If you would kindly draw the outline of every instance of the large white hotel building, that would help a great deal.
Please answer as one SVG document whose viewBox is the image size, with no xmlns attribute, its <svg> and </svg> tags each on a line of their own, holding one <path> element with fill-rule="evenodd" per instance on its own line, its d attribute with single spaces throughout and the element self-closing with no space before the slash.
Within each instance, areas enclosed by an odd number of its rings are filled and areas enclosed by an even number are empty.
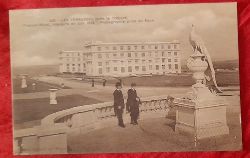
<svg viewBox="0 0 250 158">
<path fill-rule="evenodd" d="M 91 42 L 84 44 L 83 50 L 79 51 L 62 51 L 59 53 L 60 67 L 60 73 L 80 73 L 85 74 L 89 76 L 124 76 L 146 74 L 158 74 L 177 73 L 181 73 L 180 48 L 180 44 L 177 40 L 172 42 L 151 42 L 129 43 L 113 43 Z"/>
</svg>

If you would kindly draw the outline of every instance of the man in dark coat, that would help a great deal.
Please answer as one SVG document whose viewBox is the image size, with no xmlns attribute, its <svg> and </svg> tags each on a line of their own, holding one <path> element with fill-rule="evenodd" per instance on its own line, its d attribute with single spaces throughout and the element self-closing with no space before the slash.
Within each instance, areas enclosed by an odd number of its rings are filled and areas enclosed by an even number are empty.
<svg viewBox="0 0 250 158">
<path fill-rule="evenodd" d="M 123 120 L 122 114 L 123 114 L 124 107 L 125 107 L 123 95 L 121 89 L 122 87 L 120 82 L 117 82 L 116 85 L 116 89 L 113 94 L 114 98 L 114 110 L 116 117 L 117 115 L 118 120 L 118 124 L 119 126 L 124 128 L 125 126 Z"/>
<path fill-rule="evenodd" d="M 126 106 L 127 111 L 130 112 L 131 120 L 131 124 L 136 125 L 138 124 L 137 119 L 138 121 L 139 113 L 139 109 L 140 99 L 137 95 L 137 93 L 135 89 L 136 84 L 132 82 L 131 87 L 128 91 L 128 96 Z"/>
</svg>

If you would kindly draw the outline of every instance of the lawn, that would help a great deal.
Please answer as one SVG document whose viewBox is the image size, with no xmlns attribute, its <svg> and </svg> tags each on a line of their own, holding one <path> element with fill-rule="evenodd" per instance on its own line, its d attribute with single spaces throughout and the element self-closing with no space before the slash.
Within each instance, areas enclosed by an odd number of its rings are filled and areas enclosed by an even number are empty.
<svg viewBox="0 0 250 158">
<path fill-rule="evenodd" d="M 52 88 L 56 88 L 58 89 L 62 87 L 58 84 L 52 84 L 36 80 L 29 78 L 26 79 L 28 88 L 21 88 L 21 80 L 23 79 L 19 78 L 17 78 L 12 80 L 13 88 L 13 92 L 14 94 L 25 93 L 37 92 L 48 91 L 48 89 Z M 34 83 L 36 84 L 35 89 L 33 89 L 32 84 Z M 65 85 L 64 89 L 68 89 L 71 87 L 66 87 Z"/>
<path fill-rule="evenodd" d="M 90 98 L 79 95 L 69 95 L 67 96 L 62 96 L 57 97 L 58 104 L 56 105 L 50 105 L 49 102 L 49 98 L 29 99 L 22 99 L 14 100 L 13 109 L 14 123 L 17 124 L 23 123 L 29 121 L 40 120 L 46 116 L 55 112 L 74 107 L 84 105 L 99 103 L 100 101 Z"/>
<path fill-rule="evenodd" d="M 192 74 L 180 74 L 178 75 L 174 74 L 170 74 L 166 75 L 157 75 L 147 76 L 127 77 L 123 77 L 121 78 L 124 85 L 131 85 L 132 82 L 134 82 L 139 86 L 147 86 L 152 87 L 150 86 L 161 87 L 167 87 L 186 86 L 190 86 L 194 84 L 195 82 L 193 78 L 192 79 Z M 239 73 L 237 72 L 217 72 L 216 75 L 217 84 L 220 86 L 228 86 L 239 85 Z M 113 78 L 106 78 L 107 80 L 107 85 L 113 85 L 120 80 Z M 95 83 L 100 84 L 102 84 L 103 80 L 103 79 L 98 78 L 100 79 L 95 79 Z M 86 80 L 82 82 L 91 82 L 91 80 Z"/>
</svg>

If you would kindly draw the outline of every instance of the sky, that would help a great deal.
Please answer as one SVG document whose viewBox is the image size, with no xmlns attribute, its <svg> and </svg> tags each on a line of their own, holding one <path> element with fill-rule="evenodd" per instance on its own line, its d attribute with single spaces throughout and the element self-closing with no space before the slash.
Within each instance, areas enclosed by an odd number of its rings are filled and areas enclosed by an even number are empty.
<svg viewBox="0 0 250 158">
<path fill-rule="evenodd" d="M 194 24 L 197 32 L 203 40 L 210 54 L 213 61 L 230 60 L 238 59 L 238 44 L 237 21 L 237 16 L 236 3 L 204 3 L 202 4 L 183 4 L 151 5 L 127 6 L 67 8 L 43 9 L 14 10 L 10 12 L 10 34 L 11 56 L 11 63 L 13 67 L 37 65 L 51 65 L 58 64 L 58 53 L 62 50 L 83 50 L 83 46 L 86 41 L 101 41 L 105 43 L 126 42 L 165 42 L 177 40 L 181 43 L 181 56 L 183 64 L 192 53 L 192 49 L 189 40 L 189 34 L 191 30 L 191 25 Z M 125 17 L 130 20 L 138 20 L 151 19 L 151 22 L 108 24 L 88 24 L 80 25 L 58 26 L 52 24 L 60 21 L 64 19 L 89 18 L 99 18 L 101 17 Z M 50 26 L 38 25 L 40 24 L 50 24 Z"/>
</svg>

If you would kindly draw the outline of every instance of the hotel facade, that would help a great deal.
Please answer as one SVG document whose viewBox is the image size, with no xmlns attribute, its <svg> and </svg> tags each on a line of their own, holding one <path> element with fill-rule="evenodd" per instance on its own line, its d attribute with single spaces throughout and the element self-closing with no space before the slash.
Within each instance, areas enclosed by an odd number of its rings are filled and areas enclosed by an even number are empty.
<svg viewBox="0 0 250 158">
<path fill-rule="evenodd" d="M 177 40 L 172 42 L 152 42 L 130 43 L 111 43 L 93 42 L 85 43 L 83 50 L 79 51 L 62 51 L 59 53 L 60 67 L 60 73 L 80 73 L 85 74 L 88 76 L 124 76 L 137 75 L 156 74 L 181 73 L 181 63 L 180 44 Z"/>
</svg>

